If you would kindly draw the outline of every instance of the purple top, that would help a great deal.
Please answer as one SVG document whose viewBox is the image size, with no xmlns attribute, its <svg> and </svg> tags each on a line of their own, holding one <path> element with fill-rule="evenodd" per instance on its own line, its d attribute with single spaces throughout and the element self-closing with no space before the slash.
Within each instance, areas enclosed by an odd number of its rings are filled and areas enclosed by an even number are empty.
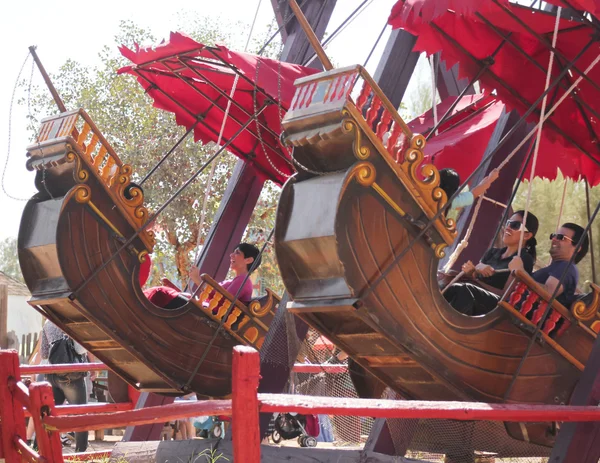
<svg viewBox="0 0 600 463">
<path fill-rule="evenodd" d="M 241 275 L 231 280 L 227 280 L 219 283 L 220 285 L 235 297 L 244 280 L 246 277 L 245 275 Z M 253 286 L 251 279 L 248 277 L 241 290 L 239 293 L 238 298 L 241 302 L 245 303 L 249 302 L 252 298 Z"/>
</svg>

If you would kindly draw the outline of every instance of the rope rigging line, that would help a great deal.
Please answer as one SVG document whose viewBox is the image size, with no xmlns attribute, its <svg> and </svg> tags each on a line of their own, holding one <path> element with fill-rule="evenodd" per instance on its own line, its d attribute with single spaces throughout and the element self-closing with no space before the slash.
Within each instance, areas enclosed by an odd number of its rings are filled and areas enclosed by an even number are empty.
<svg viewBox="0 0 600 463">
<path fill-rule="evenodd" d="M 452 253 L 443 269 L 446 274 L 452 267 L 464 249 L 468 247 L 470 237 L 480 210 L 483 200 L 484 195 L 481 195 L 477 200 L 474 211 L 471 217 L 470 222 L 464 237 Z M 461 271 L 456 279 L 462 276 L 465 273 Z M 442 293 L 451 285 L 449 284 Z"/>
<path fill-rule="evenodd" d="M 534 152 L 531 171 L 530 180 L 528 187 L 527 197 L 523 217 L 523 224 L 525 224 L 527 219 L 529 209 L 534 178 L 541 139 L 543 123 L 547 100 L 547 94 L 543 97 L 540 115 L 541 122 L 538 125 L 534 148 Z M 552 48 L 550 52 L 549 63 L 546 77 L 545 90 L 549 87 L 552 74 L 552 70 L 554 63 L 554 49 L 555 49 L 558 36 L 558 32 L 562 8 L 559 6 L 557 10 L 554 30 L 552 42 Z M 520 232 L 520 236 L 517 256 L 520 256 L 524 240 L 525 226 L 522 226 Z"/>
<path fill-rule="evenodd" d="M 372 0 L 364 0 L 356 9 L 352 11 L 340 25 L 323 41 L 322 46 L 324 48 L 331 42 L 348 26 L 363 13 L 366 9 L 374 1 Z M 309 66 L 316 57 L 317 59 L 317 54 L 315 53 L 301 65 L 305 66 Z M 368 2 L 369 5 L 365 6 Z"/>
<path fill-rule="evenodd" d="M 558 295 L 558 293 L 565 280 L 571 265 L 574 265 L 574 261 L 597 215 L 600 210 L 600 201 L 596 207 L 593 214 L 588 222 L 580 239 L 576 245 L 573 254 L 566 265 L 552 294 L 548 302 L 544 312 L 541 318 L 537 324 L 535 330 L 532 334 L 526 349 L 503 398 L 505 403 L 507 401 L 525 362 L 537 338 L 539 333 L 552 309 L 552 305 Z"/>
<path fill-rule="evenodd" d="M 455 193 L 449 198 L 444 206 L 440 208 L 422 229 L 394 259 L 386 268 L 364 292 L 360 295 L 360 299 L 368 296 L 387 275 L 392 269 L 427 231 L 432 227 L 435 222 L 450 206 L 452 202 L 470 181 L 473 177 L 496 153 L 533 111 L 542 98 L 560 81 L 569 67 L 567 66 L 549 87 L 525 112 L 517 122 L 500 141 L 494 150 L 485 157 L 480 164 L 468 177 Z M 518 151 L 533 135 L 541 123 L 551 116 L 556 109 L 569 95 L 579 84 L 584 77 L 580 76 L 551 109 L 534 127 L 513 151 Z M 600 56 L 599 54 L 583 73 L 586 74 L 600 61 Z M 578 59 L 582 54 L 580 52 L 574 60 Z"/>
<path fill-rule="evenodd" d="M 431 54 L 429 58 L 431 71 L 432 89 L 431 89 L 433 120 L 434 118 L 434 127 L 438 126 L 437 98 L 437 84 L 436 80 L 438 70 L 438 66 L 435 64 L 439 64 L 439 61 L 435 59 L 435 54 Z M 438 131 L 436 127 L 435 131 L 430 132 L 437 136 Z"/>
<path fill-rule="evenodd" d="M 460 255 L 468 246 L 468 241 L 470 237 L 480 210 L 482 202 L 482 196 L 478 202 L 472 216 L 465 236 L 453 252 L 444 268 L 444 272 L 448 272 Z M 545 112 L 548 94 L 552 72 L 554 53 L 551 51 L 544 90 L 545 94 L 542 100 L 540 119 L 543 120 Z M 531 175 L 531 180 L 534 177 L 542 131 L 543 123 L 539 123 L 534 148 L 533 161 Z M 533 182 L 529 182 L 528 194 L 523 216 L 523 223 L 526 223 L 530 201 Z M 556 46 L 561 8 L 559 7 L 557 12 L 552 43 L 553 48 Z M 500 163 L 496 169 L 500 172 L 511 160 L 518 151 L 516 149 Z M 525 228 L 523 227 L 520 231 L 519 245 L 517 255 L 520 257 L 524 240 Z M 433 83 L 435 92 L 434 55 L 431 55 L 431 60 Z M 436 119 L 435 104 L 434 105 L 434 120 Z M 460 272 L 456 279 L 465 272 Z M 449 287 L 449 284 L 444 290 Z"/>
<path fill-rule="evenodd" d="M 13 106 L 17 88 L 19 84 L 19 80 L 27 62 L 32 53 L 28 52 L 25 59 L 22 64 L 14 84 L 9 107 L 8 131 L 7 154 L 2 174 L 2 189 L 4 193 L 9 199 L 17 201 L 28 201 L 30 198 L 19 198 L 14 196 L 9 193 L 6 187 L 5 179 L 10 157 L 11 149 L 12 125 Z M 28 87 L 31 88 L 31 79 Z M 29 97 L 28 99 L 28 105 L 29 103 Z"/>
<path fill-rule="evenodd" d="M 84 289 L 90 281 L 96 278 L 100 272 L 134 241 L 135 238 L 147 228 L 166 207 L 180 195 L 182 191 L 186 188 L 222 153 L 226 150 L 229 145 L 259 116 L 267 106 L 263 106 L 258 113 L 251 118 L 216 152 L 166 201 L 158 209 L 140 228 L 136 230 L 134 234 L 124 242 L 118 250 L 111 256 L 76 288 L 70 296 L 72 300 L 78 295 L 80 291 Z"/>
<path fill-rule="evenodd" d="M 198 237 L 196 247 L 199 248 L 202 237 L 202 228 L 203 230 L 213 180 L 215 171 L 217 167 L 217 163 L 212 163 L 208 177 L 203 200 L 198 229 Z M 218 137 L 216 144 L 217 148 L 221 144 L 223 135 L 230 111 L 232 102 L 236 91 L 239 79 L 239 74 L 236 73 L 232 86 Z M 247 52 L 262 0 L 258 0 L 258 2 L 253 21 L 250 28 L 244 51 Z M 189 278 L 186 287 L 189 287 L 190 282 Z M 199 255 L 197 255 L 195 261 L 199 259 Z"/>
<path fill-rule="evenodd" d="M 261 56 L 272 41 L 288 24 L 289 22 L 294 16 L 291 10 L 284 18 L 281 25 L 279 27 L 275 32 L 265 43 L 256 55 Z M 307 4 L 309 0 L 305 0 L 301 5 L 300 3 L 300 8 L 303 8 Z M 277 1 L 277 9 L 280 13 L 279 3 Z"/>
<path fill-rule="evenodd" d="M 594 252 L 594 246 L 592 228 L 590 228 L 589 233 L 589 245 L 591 261 L 592 278 L 592 282 L 597 285 L 596 270 L 596 266 Z M 589 182 L 584 178 L 585 183 L 586 201 L 586 209 L 587 213 L 588 221 L 590 220 L 590 193 Z"/>
<path fill-rule="evenodd" d="M 485 64 L 481 66 L 475 76 L 470 81 L 467 86 L 463 89 L 442 117 L 427 134 L 425 138 L 427 142 L 432 137 L 434 133 L 437 133 L 438 129 L 452 114 L 452 112 L 466 93 L 479 79 L 483 73 L 487 71 L 490 66 L 494 63 L 494 58 L 501 50 L 507 42 L 507 38 L 505 38 L 492 53 L 490 56 L 482 60 Z M 510 36 L 513 33 L 509 33 Z"/>
</svg>

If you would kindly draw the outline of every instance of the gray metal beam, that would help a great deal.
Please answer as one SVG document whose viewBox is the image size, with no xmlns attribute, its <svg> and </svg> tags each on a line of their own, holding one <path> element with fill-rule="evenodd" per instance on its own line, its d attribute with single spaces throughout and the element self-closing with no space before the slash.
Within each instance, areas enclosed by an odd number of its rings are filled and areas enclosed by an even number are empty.
<svg viewBox="0 0 600 463">
<path fill-rule="evenodd" d="M 374 79 L 395 107 L 398 108 L 403 98 L 410 79 L 414 71 L 419 56 L 419 52 L 413 52 L 412 50 L 416 41 L 416 37 L 409 33 L 400 29 L 396 29 L 391 33 L 375 72 Z"/>
</svg>

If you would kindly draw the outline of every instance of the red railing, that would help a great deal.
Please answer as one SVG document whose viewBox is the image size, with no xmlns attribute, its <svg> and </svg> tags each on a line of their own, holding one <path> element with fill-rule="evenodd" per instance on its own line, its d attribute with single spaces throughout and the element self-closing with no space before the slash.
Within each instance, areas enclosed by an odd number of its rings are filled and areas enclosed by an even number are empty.
<svg viewBox="0 0 600 463">
<path fill-rule="evenodd" d="M 251 347 L 239 346 L 234 349 L 231 400 L 216 400 L 187 403 L 178 403 L 143 409 L 96 414 L 81 414 L 82 406 L 65 406 L 60 410 L 75 411 L 79 414 L 60 414 L 54 404 L 51 387 L 48 383 L 33 383 L 27 388 L 20 381 L 17 351 L 0 351 L 0 414 L 1 426 L 0 457 L 10 462 L 26 461 L 31 462 L 63 463 L 65 458 L 84 458 L 86 454 L 63 457 L 60 441 L 60 431 L 79 431 L 121 426 L 160 423 L 174 419 L 204 415 L 219 415 L 232 416 L 233 455 L 236 462 L 251 463 L 260 461 L 259 413 L 292 411 L 302 413 L 389 418 L 418 418 L 464 420 L 487 420 L 525 422 L 556 421 L 565 422 L 600 421 L 600 406 L 570 406 L 449 402 L 407 401 L 318 397 L 277 394 L 258 394 L 260 363 L 259 353 Z M 28 447 L 23 439 L 25 432 L 23 406 L 27 407 L 32 417 L 38 438 L 39 454 Z"/>
</svg>

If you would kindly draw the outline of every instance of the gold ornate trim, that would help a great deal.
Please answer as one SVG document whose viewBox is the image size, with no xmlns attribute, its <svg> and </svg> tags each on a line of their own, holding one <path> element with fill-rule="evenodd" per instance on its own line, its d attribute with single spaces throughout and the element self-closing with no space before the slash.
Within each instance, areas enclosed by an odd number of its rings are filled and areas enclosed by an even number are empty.
<svg viewBox="0 0 600 463">
<path fill-rule="evenodd" d="M 363 161 L 369 158 L 371 154 L 370 148 L 362 144 L 362 131 L 358 127 L 355 121 L 351 118 L 351 114 L 347 110 L 343 109 L 342 113 L 345 117 L 342 122 L 342 133 L 349 133 L 354 132 L 355 136 L 353 144 L 353 150 L 355 157 L 359 160 Z"/>
<path fill-rule="evenodd" d="M 587 305 L 581 300 L 574 303 L 571 307 L 571 312 L 575 318 L 583 322 L 589 321 L 595 318 L 600 318 L 600 312 L 599 314 L 600 304 L 600 289 L 597 285 L 592 285 L 592 301 Z"/>
</svg>

